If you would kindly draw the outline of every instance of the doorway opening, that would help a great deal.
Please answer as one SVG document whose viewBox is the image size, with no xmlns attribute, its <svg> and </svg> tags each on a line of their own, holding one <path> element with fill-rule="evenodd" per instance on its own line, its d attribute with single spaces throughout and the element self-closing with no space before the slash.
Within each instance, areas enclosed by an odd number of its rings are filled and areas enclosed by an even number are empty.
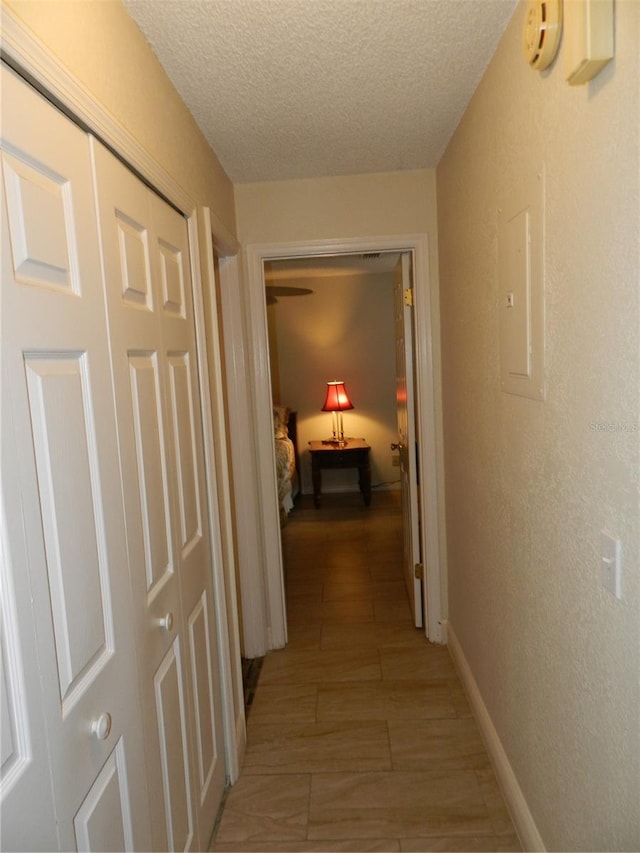
<svg viewBox="0 0 640 853">
<path fill-rule="evenodd" d="M 415 358 L 416 437 L 420 450 L 417 475 L 420 482 L 419 537 L 426 564 L 424 598 L 426 615 L 425 632 L 430 640 L 440 643 L 443 639 L 441 619 L 440 580 L 439 504 L 434 379 L 431 350 L 432 346 L 431 309 L 428 269 L 428 248 L 426 235 L 414 235 L 407 237 L 356 239 L 306 244 L 253 245 L 247 248 L 247 320 L 253 348 L 254 405 L 260 498 L 262 512 L 267 618 L 269 626 L 269 649 L 285 646 L 287 636 L 279 513 L 274 497 L 277 493 L 273 447 L 271 370 L 269 363 L 268 324 L 265 295 L 265 264 L 277 261 L 323 258 L 374 253 L 409 253 L 413 269 Z"/>
<path fill-rule="evenodd" d="M 295 495 L 312 496 L 317 512 L 310 515 L 316 523 L 335 526 L 334 514 L 328 511 L 337 505 L 336 493 L 362 493 L 361 504 L 378 506 L 380 491 L 395 490 L 404 523 L 403 547 L 405 584 L 415 627 L 423 627 L 422 580 L 415 576 L 415 566 L 421 564 L 419 535 L 416 464 L 417 452 L 414 407 L 411 254 L 388 251 L 276 260 L 264 262 L 271 390 L 274 415 L 274 440 L 281 529 L 286 523 Z"/>
</svg>

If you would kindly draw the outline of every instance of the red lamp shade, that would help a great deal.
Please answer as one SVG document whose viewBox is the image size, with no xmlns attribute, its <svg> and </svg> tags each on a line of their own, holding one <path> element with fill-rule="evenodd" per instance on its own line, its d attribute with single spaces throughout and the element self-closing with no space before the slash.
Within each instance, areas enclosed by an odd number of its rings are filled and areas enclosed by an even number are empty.
<svg viewBox="0 0 640 853">
<path fill-rule="evenodd" d="M 350 400 L 343 381 L 331 381 L 327 383 L 327 389 L 326 398 L 321 411 L 336 412 L 353 409 L 354 407 Z"/>
</svg>

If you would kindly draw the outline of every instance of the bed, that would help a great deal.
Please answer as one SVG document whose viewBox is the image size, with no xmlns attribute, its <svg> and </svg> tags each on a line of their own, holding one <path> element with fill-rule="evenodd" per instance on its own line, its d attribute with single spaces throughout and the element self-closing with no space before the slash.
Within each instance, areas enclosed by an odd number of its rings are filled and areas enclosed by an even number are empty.
<svg viewBox="0 0 640 853">
<path fill-rule="evenodd" d="M 274 437 L 276 468 L 280 520 L 282 525 L 286 524 L 287 515 L 294 505 L 294 499 L 299 492 L 297 440 L 297 420 L 296 413 L 283 406 L 273 406 Z"/>
</svg>

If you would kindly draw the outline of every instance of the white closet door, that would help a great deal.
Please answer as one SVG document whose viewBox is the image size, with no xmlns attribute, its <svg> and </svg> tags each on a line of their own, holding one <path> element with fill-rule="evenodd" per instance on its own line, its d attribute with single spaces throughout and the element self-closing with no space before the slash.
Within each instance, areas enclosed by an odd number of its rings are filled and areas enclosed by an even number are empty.
<svg viewBox="0 0 640 853">
<path fill-rule="evenodd" d="M 3 720 L 2 755 L 2 841 L 5 849 L 55 848 L 93 850 L 150 849 L 151 843 L 127 553 L 105 310 L 101 280 L 88 137 L 10 72 L 2 72 L 3 277 L 2 282 L 2 485 L 8 544 L 5 555 L 11 569 L 3 579 L 3 626 L 9 641 L 3 652 L 3 704 L 12 724 L 8 741 Z M 50 801 L 54 807 L 58 838 L 52 833 Z M 12 593 L 5 601 L 6 579 Z M 48 757 L 43 755 L 45 731 Z"/>
<path fill-rule="evenodd" d="M 188 682 L 193 718 L 195 794 L 201 845 L 206 849 L 224 789 L 225 775 L 220 676 L 214 605 L 212 563 L 204 476 L 205 472 L 200 391 L 198 378 L 188 233 L 185 219 L 155 194 L 150 193 L 159 286 L 163 309 L 161 316 L 164 351 L 167 364 L 166 385 L 171 423 L 172 450 L 175 479 L 174 501 L 177 560 L 179 565 L 188 670 Z"/>
<path fill-rule="evenodd" d="M 211 560 L 206 519 L 203 457 L 187 227 L 184 218 L 153 193 L 96 141 L 93 145 L 121 449 L 130 559 L 132 567 L 145 718 L 155 849 L 185 850 L 207 845 L 225 783 L 219 675 L 213 607 Z"/>
</svg>

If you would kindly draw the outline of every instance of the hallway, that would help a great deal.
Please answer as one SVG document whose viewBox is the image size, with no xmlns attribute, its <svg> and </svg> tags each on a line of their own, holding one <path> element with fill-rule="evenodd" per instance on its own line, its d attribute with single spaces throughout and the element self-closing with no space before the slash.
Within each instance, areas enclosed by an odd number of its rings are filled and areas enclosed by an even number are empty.
<svg viewBox="0 0 640 853">
<path fill-rule="evenodd" d="M 283 534 L 289 632 L 288 648 L 267 654 L 248 718 L 248 747 L 240 779 L 228 795 L 211 851 L 514 851 L 520 847 L 466 699 L 446 648 L 428 644 L 422 632 L 413 628 L 401 571 L 402 523 L 398 491 L 375 493 L 370 509 L 363 508 L 360 495 L 328 494 L 318 512 L 308 497 L 299 498 Z"/>
</svg>

